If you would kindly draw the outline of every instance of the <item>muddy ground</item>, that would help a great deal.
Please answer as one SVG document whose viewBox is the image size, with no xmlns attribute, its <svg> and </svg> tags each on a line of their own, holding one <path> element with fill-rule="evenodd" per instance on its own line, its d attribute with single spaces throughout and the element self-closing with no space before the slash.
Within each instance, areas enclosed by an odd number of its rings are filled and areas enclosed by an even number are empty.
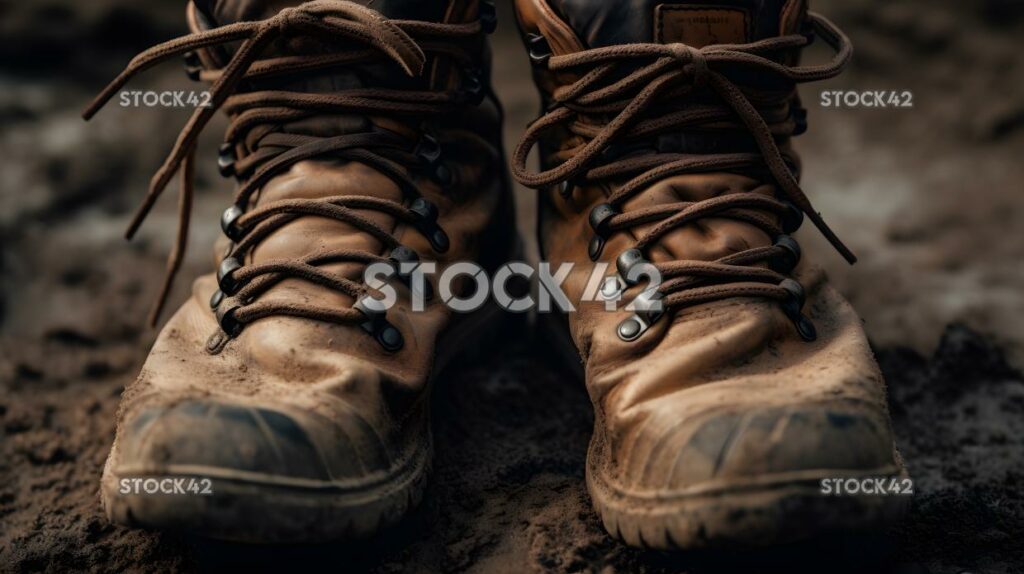
<svg viewBox="0 0 1024 574">
<path fill-rule="evenodd" d="M 916 483 L 911 513 L 904 527 L 870 542 L 850 540 L 753 556 L 672 556 L 627 550 L 607 537 L 590 510 L 581 475 L 592 415 L 582 386 L 554 360 L 526 342 L 535 338 L 521 329 L 509 335 L 524 342 L 502 349 L 484 349 L 478 361 L 449 372 L 435 400 L 438 459 L 426 502 L 409 520 L 374 544 L 291 549 L 240 548 L 110 526 L 98 509 L 98 476 L 111 439 L 118 395 L 139 367 L 156 333 L 143 326 L 173 233 L 174 201 L 165 201 L 132 245 L 120 238 L 128 216 L 188 111 L 109 108 L 89 126 L 79 120 L 79 109 L 136 51 L 182 31 L 179 4 L 166 0 L 147 3 L 2 0 L 0 4 L 0 411 L 0 570 L 209 570 L 242 559 L 254 567 L 318 564 L 345 571 L 610 572 L 834 571 L 919 573 L 1018 572 L 1024 569 L 1024 376 L 1024 161 L 1024 57 L 1018 47 L 1024 28 L 1024 5 L 1018 0 L 869 2 L 833 0 L 816 4 L 850 32 L 859 50 L 849 75 L 803 91 L 812 131 L 799 142 L 807 163 L 805 185 L 828 220 L 861 256 L 861 264 L 849 269 L 806 230 L 803 239 L 862 313 L 888 380 L 898 440 Z M 497 59 L 498 89 L 509 113 L 508 145 L 538 108 L 507 17 L 495 42 L 507 56 Z M 230 192 L 208 159 L 200 169 L 200 194 L 185 278 L 208 271 L 218 215 Z M 820 89 L 912 90 L 913 109 L 833 109 L 819 106 Z M 192 88 L 172 64 L 141 79 L 140 88 Z M 531 195 L 520 190 L 520 217 L 528 230 Z M 219 137 L 212 128 L 204 146 L 211 159 Z M 175 297 L 182 300 L 189 281 L 182 280 Z"/>
</svg>

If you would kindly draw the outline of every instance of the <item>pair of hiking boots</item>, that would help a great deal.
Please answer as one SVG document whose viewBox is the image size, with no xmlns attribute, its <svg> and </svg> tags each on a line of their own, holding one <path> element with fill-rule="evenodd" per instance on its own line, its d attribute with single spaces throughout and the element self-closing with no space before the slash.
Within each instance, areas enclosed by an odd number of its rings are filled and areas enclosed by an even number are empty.
<svg viewBox="0 0 1024 574">
<path fill-rule="evenodd" d="M 106 513 L 116 522 L 250 542 L 309 542 L 366 537 L 399 520 L 421 499 L 432 453 L 428 395 L 437 373 L 491 329 L 498 307 L 457 314 L 435 295 L 437 274 L 418 286 L 400 272 L 390 281 L 399 298 L 386 312 L 368 303 L 363 271 L 370 264 L 474 262 L 490 272 L 517 256 L 513 203 L 501 141 L 501 110 L 491 89 L 487 35 L 495 26 L 494 6 L 482 0 L 191 0 L 187 12 L 191 34 L 142 52 L 85 112 L 89 118 L 135 74 L 170 57 L 184 57 L 191 77 L 210 83 L 210 106 L 197 109 L 156 176 L 129 233 L 134 232 L 163 189 L 180 173 L 182 225 L 161 302 L 179 263 L 187 233 L 197 136 L 218 108 L 231 119 L 218 160 L 223 175 L 237 179 L 235 198 L 222 216 L 217 273 L 198 278 L 191 297 L 166 324 L 137 380 L 126 389 L 101 491 Z M 565 353 L 581 360 L 597 419 L 586 465 L 587 486 L 607 530 L 629 544 L 666 549 L 782 543 L 824 531 L 885 525 L 901 511 L 895 498 L 857 497 L 840 503 L 820 491 L 823 478 L 904 476 L 888 418 L 884 384 L 855 312 L 801 256 L 793 234 L 806 217 L 852 262 L 853 256 L 829 230 L 798 185 L 800 163 L 789 142 L 807 127 L 795 86 L 836 75 L 852 54 L 848 38 L 799 0 L 516 0 L 514 8 L 545 108 L 510 158 L 513 177 L 540 192 L 539 237 L 543 260 L 575 265 L 562 285 L 576 311 L 544 318 L 568 337 Z M 209 495 L 159 496 L 131 487 L 141 478 L 205 479 Z M 603 301 L 582 302 L 600 266 L 608 268 L 599 293 L 628 302 L 642 293 L 654 306 L 608 311 Z M 827 64 L 801 65 L 800 50 L 818 39 L 835 51 Z M 662 280 L 655 291 L 638 279 L 637 269 L 656 270 Z M 527 154 L 539 146 L 542 171 L 527 168 Z M 411 307 L 414 290 L 427 299 L 423 311 Z"/>
</svg>

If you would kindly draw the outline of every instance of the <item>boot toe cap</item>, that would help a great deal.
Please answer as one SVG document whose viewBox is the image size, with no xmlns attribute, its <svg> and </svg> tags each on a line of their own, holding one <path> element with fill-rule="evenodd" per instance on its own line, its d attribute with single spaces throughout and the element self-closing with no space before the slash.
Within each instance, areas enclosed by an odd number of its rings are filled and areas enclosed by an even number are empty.
<svg viewBox="0 0 1024 574">
<path fill-rule="evenodd" d="M 149 406 L 128 421 L 119 438 L 120 466 L 155 471 L 174 469 L 194 469 L 198 474 L 204 469 L 221 473 L 255 473 L 293 478 L 324 480 L 329 478 L 329 473 L 310 435 L 310 420 L 301 425 L 294 417 L 274 409 L 217 402 L 210 400 L 190 400 L 170 406 Z"/>
<path fill-rule="evenodd" d="M 710 481 L 759 480 L 776 476 L 844 476 L 888 469 L 895 466 L 892 434 L 884 416 L 867 410 L 830 405 L 798 405 L 761 408 L 744 412 L 723 412 L 708 416 L 687 429 L 675 424 L 675 432 L 661 433 L 653 442 L 656 446 L 649 451 L 647 464 L 643 465 L 642 482 L 652 487 L 682 489 Z"/>
</svg>

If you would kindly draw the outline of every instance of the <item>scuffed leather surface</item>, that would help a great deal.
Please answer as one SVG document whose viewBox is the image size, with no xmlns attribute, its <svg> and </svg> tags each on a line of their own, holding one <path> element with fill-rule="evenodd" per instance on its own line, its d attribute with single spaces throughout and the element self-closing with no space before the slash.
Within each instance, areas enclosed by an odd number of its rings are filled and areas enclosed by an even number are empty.
<svg viewBox="0 0 1024 574">
<path fill-rule="evenodd" d="M 621 342 L 615 328 L 630 312 L 606 312 L 601 303 L 584 304 L 568 317 L 568 326 L 585 366 L 587 387 L 597 414 L 588 468 L 617 490 L 666 496 L 715 479 L 727 481 L 788 472 L 875 469 L 896 465 L 882 379 L 857 316 L 816 267 L 805 262 L 796 273 L 809 295 L 803 311 L 815 322 L 820 337 L 814 343 L 804 343 L 777 305 L 762 300 L 736 299 L 690 307 L 660 320 L 635 343 Z M 595 264 L 588 257 L 587 244 L 593 233 L 586 216 L 615 189 L 579 184 L 567 201 L 554 190 L 541 190 L 539 228 L 542 253 L 555 268 L 565 261 L 577 266 L 564 285 L 571 301 L 579 301 Z M 648 254 L 654 262 L 684 259 L 710 260 L 753 247 L 770 245 L 773 238 L 749 224 L 722 218 L 706 218 L 668 233 Z M 572 0 L 551 0 L 585 46 L 649 40 L 649 19 L 657 2 L 587 2 Z M 696 201 L 733 193 L 776 194 L 774 186 L 737 173 L 685 174 L 663 179 L 627 203 L 626 210 L 681 201 Z M 584 140 L 567 133 L 552 133 L 541 145 L 541 162 L 546 169 L 569 156 Z M 640 226 L 611 236 L 599 260 L 614 270 L 614 259 L 650 227 Z M 805 6 L 791 1 L 774 6 L 775 16 L 762 15 L 758 27 L 773 36 L 781 18 L 794 27 Z M 516 0 L 521 26 L 526 33 L 557 27 L 540 21 L 535 0 Z M 534 73 L 543 96 L 574 79 L 536 68 Z M 734 2 L 757 10 L 765 11 L 764 2 Z M 796 156 L 787 142 L 781 142 L 784 153 Z M 627 301 L 639 292 L 627 291 Z"/>
<path fill-rule="evenodd" d="M 400 301 L 387 317 L 404 335 L 405 345 L 398 353 L 388 353 L 359 327 L 287 317 L 269 317 L 249 325 L 217 353 L 208 352 L 208 345 L 221 334 L 208 302 L 217 284 L 212 274 L 196 279 L 192 296 L 165 325 L 137 380 L 127 388 L 122 401 L 114 465 L 220 464 L 235 468 L 255 465 L 264 471 L 296 476 L 367 480 L 396 466 L 427 444 L 426 394 L 440 340 L 462 320 L 436 301 L 424 312 L 411 311 L 408 291 L 395 281 Z M 499 108 L 488 98 L 483 104 L 447 118 L 435 131 L 455 176 L 451 189 L 443 190 L 425 175 L 416 179 L 421 194 L 440 208 L 439 222 L 452 240 L 447 254 L 435 254 L 420 234 L 378 211 L 359 211 L 426 259 L 438 261 L 438 276 L 449 261 L 477 261 L 489 269 L 508 259 L 514 247 L 514 214 L 501 149 Z M 403 200 L 394 182 L 362 163 L 320 159 L 300 162 L 264 186 L 258 200 L 367 194 L 399 201 Z M 340 221 L 304 216 L 282 227 L 255 249 L 249 262 L 296 258 L 321 249 L 351 248 L 387 255 L 378 241 Z M 287 126 L 288 132 L 333 135 L 365 128 L 367 120 L 415 138 L 417 126 L 388 119 L 324 116 Z M 261 296 L 268 300 L 315 302 L 323 306 L 351 306 L 349 296 L 297 279 L 286 279 Z M 215 12 L 239 17 L 266 14 L 284 4 L 245 1 L 216 7 Z M 420 17 L 428 2 L 373 2 L 375 9 L 387 4 L 391 16 Z M 314 77 L 304 87 L 329 90 L 333 82 L 348 82 L 351 74 Z M 476 2 L 465 2 L 447 10 L 452 18 L 476 17 Z M 323 268 L 361 281 L 362 266 L 339 264 Z M 155 412 L 161 414 L 149 428 L 138 428 L 133 419 Z M 268 454 L 275 446 L 288 452 L 275 459 Z M 159 423 L 170 415 L 181 424 Z M 488 52 L 479 54 L 485 70 Z"/>
</svg>

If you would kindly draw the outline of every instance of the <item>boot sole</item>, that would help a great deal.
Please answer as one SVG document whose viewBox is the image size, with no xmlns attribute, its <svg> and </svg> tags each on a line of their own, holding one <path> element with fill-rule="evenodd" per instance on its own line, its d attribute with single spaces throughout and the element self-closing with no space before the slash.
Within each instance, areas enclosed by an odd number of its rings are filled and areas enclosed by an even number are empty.
<svg viewBox="0 0 1024 574">
<path fill-rule="evenodd" d="M 651 496 L 639 496 L 614 487 L 597 477 L 598 473 L 587 469 L 587 485 L 595 508 L 608 532 L 630 546 L 664 550 L 737 549 L 784 545 L 839 534 L 861 533 L 868 534 L 882 533 L 899 521 L 906 510 L 910 497 L 905 495 L 826 495 L 821 492 L 821 480 L 827 478 L 866 478 L 905 479 L 908 473 L 900 467 L 893 466 L 870 471 L 812 471 L 764 476 L 744 482 L 734 480 L 698 485 L 679 493 Z"/>
<path fill-rule="evenodd" d="M 342 539 L 362 539 L 396 522 L 422 499 L 432 453 L 431 443 L 427 441 L 426 445 L 386 477 L 373 483 L 357 484 L 350 482 L 309 480 L 199 466 L 168 466 L 157 473 L 128 470 L 119 473 L 108 466 L 102 480 L 101 497 L 109 519 L 122 525 L 170 530 L 189 535 L 236 542 L 282 543 L 319 542 Z M 173 494 L 151 494 L 121 490 L 122 480 L 179 479 L 187 488 L 194 487 L 197 491 Z"/>
</svg>

